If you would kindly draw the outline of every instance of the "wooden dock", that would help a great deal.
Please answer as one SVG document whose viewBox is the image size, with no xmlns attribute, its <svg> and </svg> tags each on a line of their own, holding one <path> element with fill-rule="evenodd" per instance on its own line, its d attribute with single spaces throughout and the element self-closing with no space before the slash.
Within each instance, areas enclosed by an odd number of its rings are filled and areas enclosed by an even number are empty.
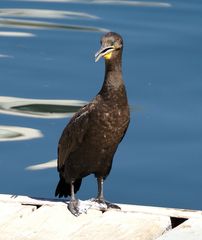
<svg viewBox="0 0 202 240">
<path fill-rule="evenodd" d="M 0 194 L 0 240 L 69 240 L 123 240 L 176 240 L 202 240 L 202 211 L 196 211 L 180 209 L 175 209 L 119 204 L 122 210 L 111 210 L 104 213 L 100 211 L 93 209 L 88 210 L 87 214 L 83 214 L 78 217 L 74 217 L 67 209 L 67 205 L 63 201 L 38 199 L 24 196 L 16 196 Z"/>
</svg>

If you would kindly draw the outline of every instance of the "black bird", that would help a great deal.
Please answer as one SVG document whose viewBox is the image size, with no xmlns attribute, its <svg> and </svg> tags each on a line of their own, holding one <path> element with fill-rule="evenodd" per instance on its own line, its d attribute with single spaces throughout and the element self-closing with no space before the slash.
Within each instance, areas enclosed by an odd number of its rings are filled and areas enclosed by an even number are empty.
<svg viewBox="0 0 202 240">
<path fill-rule="evenodd" d="M 55 192 L 55 196 L 63 197 L 72 196 L 68 207 L 72 214 L 76 216 L 80 214 L 77 200 L 75 194 L 79 189 L 83 178 L 93 173 L 97 179 L 98 187 L 98 196 L 94 200 L 95 202 L 106 204 L 107 208 L 120 208 L 117 206 L 105 201 L 103 193 L 103 182 L 110 172 L 112 165 L 113 158 L 119 144 L 123 138 L 129 125 L 130 117 L 129 109 L 126 91 L 122 77 L 122 59 L 123 41 L 121 36 L 117 33 L 109 32 L 101 38 L 101 48 L 95 55 L 95 61 L 97 62 L 101 57 L 105 57 L 105 73 L 104 82 L 100 91 L 91 102 L 80 109 L 72 118 L 65 128 L 59 141 L 58 150 L 58 157 L 57 168 L 59 173 L 60 179 Z"/>
</svg>

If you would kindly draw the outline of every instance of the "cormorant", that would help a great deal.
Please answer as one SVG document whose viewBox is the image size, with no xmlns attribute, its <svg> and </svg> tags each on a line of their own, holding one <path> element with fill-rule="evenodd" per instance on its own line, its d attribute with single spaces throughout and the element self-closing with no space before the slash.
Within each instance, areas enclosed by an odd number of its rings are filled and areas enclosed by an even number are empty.
<svg viewBox="0 0 202 240">
<path fill-rule="evenodd" d="M 67 208 L 76 216 L 80 214 L 77 200 L 75 194 L 79 189 L 83 178 L 93 173 L 97 179 L 98 189 L 98 196 L 93 201 L 105 204 L 109 208 L 120 208 L 117 206 L 105 201 L 103 193 L 103 182 L 110 172 L 113 158 L 119 144 L 123 138 L 129 125 L 130 117 L 129 109 L 126 91 L 122 77 L 122 58 L 123 42 L 122 37 L 118 34 L 113 32 L 109 32 L 101 38 L 101 49 L 95 55 L 96 63 L 101 57 L 105 58 L 105 75 L 103 84 L 101 89 L 91 102 L 80 109 L 72 118 L 64 130 L 59 141 L 58 150 L 58 157 L 57 168 L 59 173 L 60 179 L 55 192 L 55 196 L 64 197 L 70 196 L 71 198 Z"/>
</svg>

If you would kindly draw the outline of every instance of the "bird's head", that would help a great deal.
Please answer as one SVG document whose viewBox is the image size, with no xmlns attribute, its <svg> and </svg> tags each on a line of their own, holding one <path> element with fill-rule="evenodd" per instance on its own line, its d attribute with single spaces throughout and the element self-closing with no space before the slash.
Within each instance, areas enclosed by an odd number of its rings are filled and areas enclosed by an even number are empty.
<svg viewBox="0 0 202 240">
<path fill-rule="evenodd" d="M 95 62 L 96 62 L 102 57 L 103 57 L 107 60 L 111 60 L 115 58 L 116 58 L 117 54 L 118 56 L 122 50 L 123 46 L 123 41 L 122 37 L 118 34 L 113 32 L 110 32 L 106 34 L 101 38 L 101 47 L 99 51 L 95 54 Z"/>
</svg>

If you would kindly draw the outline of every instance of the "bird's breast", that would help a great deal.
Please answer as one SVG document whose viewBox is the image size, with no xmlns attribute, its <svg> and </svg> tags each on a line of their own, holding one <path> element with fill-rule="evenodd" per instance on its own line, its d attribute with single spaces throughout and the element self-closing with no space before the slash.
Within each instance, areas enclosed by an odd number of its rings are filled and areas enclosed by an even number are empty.
<svg viewBox="0 0 202 240">
<path fill-rule="evenodd" d="M 99 110 L 95 111 L 95 114 L 92 120 L 91 131 L 92 136 L 94 136 L 92 140 L 95 140 L 97 145 L 97 141 L 102 145 L 106 147 L 111 147 L 109 146 L 117 145 L 122 137 L 128 124 L 129 118 L 129 113 L 128 106 L 118 107 L 120 106 L 112 106 L 104 105 L 101 107 L 99 107 Z"/>
</svg>

